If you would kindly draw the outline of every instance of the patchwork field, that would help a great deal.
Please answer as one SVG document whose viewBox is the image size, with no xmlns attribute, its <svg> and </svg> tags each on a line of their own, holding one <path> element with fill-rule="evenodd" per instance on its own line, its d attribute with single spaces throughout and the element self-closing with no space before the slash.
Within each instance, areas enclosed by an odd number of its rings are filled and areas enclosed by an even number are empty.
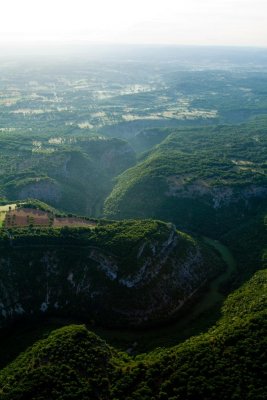
<svg viewBox="0 0 267 400">
<path fill-rule="evenodd" d="M 0 226 L 4 226 L 8 228 L 13 227 L 41 226 L 60 227 L 68 226 L 71 227 L 78 227 L 95 226 L 96 222 L 81 218 L 77 217 L 55 217 L 54 214 L 49 212 L 35 209 L 27 208 L 20 208 L 14 209 L 15 208 L 2 211 L 0 209 Z"/>
<path fill-rule="evenodd" d="M 12 227 L 14 226 L 23 227 L 31 225 L 51 226 L 53 221 L 53 217 L 52 214 L 50 218 L 50 216 L 47 212 L 39 210 L 23 208 L 21 209 L 17 209 L 9 211 L 6 214 L 4 225 L 7 227 Z"/>
</svg>

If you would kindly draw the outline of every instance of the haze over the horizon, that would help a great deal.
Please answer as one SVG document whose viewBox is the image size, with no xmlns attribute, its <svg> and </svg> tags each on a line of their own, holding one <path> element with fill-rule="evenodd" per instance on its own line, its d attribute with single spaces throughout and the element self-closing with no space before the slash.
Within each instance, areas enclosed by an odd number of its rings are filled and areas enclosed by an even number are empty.
<svg viewBox="0 0 267 400">
<path fill-rule="evenodd" d="M 252 46 L 267 47 L 267 26 L 266 22 L 267 10 L 267 4 L 266 0 L 152 0 L 99 0 L 95 1 L 81 0 L 10 0 L 1 4 L 0 44 L 39 42 L 55 42 L 84 41 L 95 43 L 103 43 L 156 44 L 199 45 Z"/>
</svg>

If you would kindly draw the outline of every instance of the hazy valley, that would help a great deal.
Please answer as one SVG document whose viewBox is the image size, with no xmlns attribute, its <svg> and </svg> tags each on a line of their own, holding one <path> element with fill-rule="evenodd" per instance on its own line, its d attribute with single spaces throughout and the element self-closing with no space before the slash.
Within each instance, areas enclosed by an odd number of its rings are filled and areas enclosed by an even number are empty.
<svg viewBox="0 0 267 400">
<path fill-rule="evenodd" d="M 3 59 L 0 68 L 0 324 L 0 398 L 5 400 L 84 399 L 171 399 L 219 399 L 259 399 L 266 398 L 266 355 L 267 165 L 267 54 L 265 49 L 198 48 L 118 46 L 114 51 L 73 49 L 74 55 L 27 57 L 11 55 Z"/>
</svg>

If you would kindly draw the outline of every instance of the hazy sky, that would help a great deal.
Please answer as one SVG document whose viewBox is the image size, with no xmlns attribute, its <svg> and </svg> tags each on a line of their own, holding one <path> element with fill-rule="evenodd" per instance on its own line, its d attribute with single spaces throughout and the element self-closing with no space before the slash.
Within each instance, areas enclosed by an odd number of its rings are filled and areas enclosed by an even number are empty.
<svg viewBox="0 0 267 400">
<path fill-rule="evenodd" d="M 194 45 L 242 45 L 267 47 L 267 0 L 124 0 L 2 0 L 0 8 L 0 42 L 21 41 L 52 41 L 87 40 L 92 42 L 133 43 L 187 44 Z"/>
</svg>

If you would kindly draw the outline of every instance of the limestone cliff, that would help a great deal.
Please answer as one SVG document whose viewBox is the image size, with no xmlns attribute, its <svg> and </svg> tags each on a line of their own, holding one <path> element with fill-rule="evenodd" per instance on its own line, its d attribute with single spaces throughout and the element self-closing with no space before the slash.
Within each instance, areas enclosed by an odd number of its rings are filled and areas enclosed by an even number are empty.
<svg viewBox="0 0 267 400">
<path fill-rule="evenodd" d="M 87 229 L 58 231 L 49 237 L 39 229 L 36 233 L 21 233 L 17 236 L 11 230 L 1 242 L 0 268 L 1 272 L 0 287 L 0 322 L 2 326 L 18 316 L 48 313 L 77 316 L 88 319 L 94 319 L 106 325 L 119 325 L 123 324 L 138 325 L 158 323 L 169 318 L 185 304 L 210 279 L 222 270 L 222 263 L 212 250 L 206 247 L 200 242 L 176 230 L 173 224 L 166 224 L 156 221 L 113 222 L 109 226 L 99 227 L 94 231 Z"/>
</svg>

